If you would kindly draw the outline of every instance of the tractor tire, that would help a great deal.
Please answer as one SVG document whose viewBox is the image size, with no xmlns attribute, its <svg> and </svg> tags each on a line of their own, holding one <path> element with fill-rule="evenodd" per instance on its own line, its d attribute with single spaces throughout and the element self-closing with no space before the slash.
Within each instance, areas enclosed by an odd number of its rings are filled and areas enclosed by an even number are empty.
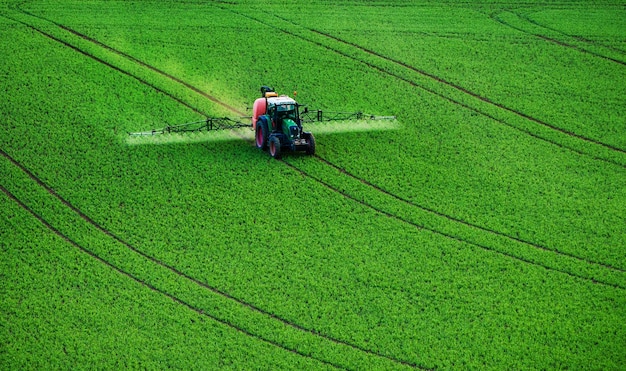
<svg viewBox="0 0 626 371">
<path fill-rule="evenodd" d="M 275 136 L 271 136 L 269 139 L 269 151 L 271 156 L 276 159 L 280 159 L 281 157 L 281 144 L 279 138 Z"/>
<path fill-rule="evenodd" d="M 256 147 L 262 150 L 266 150 L 268 146 L 267 139 L 267 126 L 265 122 L 265 120 L 258 120 L 256 124 L 255 135 L 255 139 Z"/>
<path fill-rule="evenodd" d="M 307 143 L 306 154 L 311 156 L 315 154 L 315 139 L 312 133 L 308 132 L 306 133 L 304 133 L 307 140 Z"/>
</svg>

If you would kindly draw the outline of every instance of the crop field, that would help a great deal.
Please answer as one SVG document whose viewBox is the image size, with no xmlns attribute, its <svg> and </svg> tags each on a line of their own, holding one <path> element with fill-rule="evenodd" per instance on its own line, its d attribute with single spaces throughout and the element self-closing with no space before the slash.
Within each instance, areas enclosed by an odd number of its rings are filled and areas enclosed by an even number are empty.
<svg viewBox="0 0 626 371">
<path fill-rule="evenodd" d="M 176 368 L 181 369 L 585 369 L 626 370 L 626 1 L 546 1 L 313 0 L 305 1 L 31 0 L 0 2 L 0 369 Z M 316 136 L 316 155 L 288 154 L 278 161 L 254 147 L 250 129 L 132 138 L 127 134 L 211 117 L 248 117 L 261 85 L 269 85 L 314 109 L 396 116 L 396 122 L 313 124 L 308 127 Z"/>
</svg>

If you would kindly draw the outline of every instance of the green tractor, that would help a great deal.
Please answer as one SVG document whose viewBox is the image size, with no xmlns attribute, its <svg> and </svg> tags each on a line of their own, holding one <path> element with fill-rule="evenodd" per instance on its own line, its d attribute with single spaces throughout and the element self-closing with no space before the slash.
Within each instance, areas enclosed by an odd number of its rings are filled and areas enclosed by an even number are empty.
<svg viewBox="0 0 626 371">
<path fill-rule="evenodd" d="M 262 97 L 255 100 L 253 108 L 252 125 L 255 132 L 255 141 L 257 148 L 264 150 L 269 149 L 270 155 L 274 158 L 279 159 L 284 150 L 299 151 L 303 151 L 309 155 L 314 155 L 315 151 L 315 140 L 313 134 L 309 132 L 305 132 L 302 127 L 298 103 L 293 99 L 284 95 L 278 96 L 271 87 L 263 86 L 261 90 Z"/>
</svg>

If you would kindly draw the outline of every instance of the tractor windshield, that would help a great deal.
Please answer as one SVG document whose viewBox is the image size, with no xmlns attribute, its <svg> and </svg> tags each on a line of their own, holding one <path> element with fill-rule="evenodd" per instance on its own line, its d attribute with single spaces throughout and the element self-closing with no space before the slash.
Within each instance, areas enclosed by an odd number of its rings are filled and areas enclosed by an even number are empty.
<svg viewBox="0 0 626 371">
<path fill-rule="evenodd" d="M 279 104 L 281 105 L 277 105 L 278 112 L 279 111 L 294 111 L 295 109 L 295 105 L 293 104 Z"/>
<path fill-rule="evenodd" d="M 276 106 L 276 110 L 277 112 L 278 118 L 282 119 L 287 118 L 292 120 L 296 120 L 297 115 L 296 111 L 296 107 L 295 104 L 282 104 Z"/>
</svg>

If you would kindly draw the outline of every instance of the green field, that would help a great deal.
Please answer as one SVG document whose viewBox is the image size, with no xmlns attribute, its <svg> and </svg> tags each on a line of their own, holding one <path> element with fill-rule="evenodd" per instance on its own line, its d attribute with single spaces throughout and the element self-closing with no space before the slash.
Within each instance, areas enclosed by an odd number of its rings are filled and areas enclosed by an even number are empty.
<svg viewBox="0 0 626 371">
<path fill-rule="evenodd" d="M 326 1 L 184 1 L 32 0 L 0 2 L 0 201 L 0 369 L 176 368 L 181 369 L 569 369 L 626 370 L 626 1 L 430 1 L 426 0 Z M 316 155 L 287 154 L 279 161 L 255 148 L 250 130 L 129 139 L 128 133 L 217 116 L 247 116 L 261 85 L 269 85 L 315 109 L 398 116 L 392 130 L 348 131 L 311 124 L 317 140 Z"/>
</svg>

